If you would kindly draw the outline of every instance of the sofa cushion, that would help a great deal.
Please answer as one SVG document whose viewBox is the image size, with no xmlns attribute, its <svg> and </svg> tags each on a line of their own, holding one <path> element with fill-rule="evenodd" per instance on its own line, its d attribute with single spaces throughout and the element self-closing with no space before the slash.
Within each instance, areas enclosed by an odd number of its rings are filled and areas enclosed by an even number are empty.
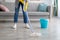
<svg viewBox="0 0 60 40">
<path fill-rule="evenodd" d="M 7 12 L 9 12 L 9 9 L 5 6 L 1 4 L 0 5 L 0 11 Z"/>
<path fill-rule="evenodd" d="M 39 3 L 38 10 L 38 11 L 43 12 L 47 12 L 48 11 L 47 8 L 48 6 L 46 4 L 42 3 L 40 5 Z"/>
</svg>

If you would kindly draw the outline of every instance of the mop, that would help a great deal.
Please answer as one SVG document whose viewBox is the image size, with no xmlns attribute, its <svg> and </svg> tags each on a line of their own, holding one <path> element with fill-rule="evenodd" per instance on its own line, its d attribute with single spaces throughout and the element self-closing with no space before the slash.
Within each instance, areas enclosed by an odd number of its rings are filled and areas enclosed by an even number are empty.
<svg viewBox="0 0 60 40">
<path fill-rule="evenodd" d="M 30 27 L 30 31 L 33 33 L 29 36 L 41 36 L 41 33 L 38 33 L 34 31 L 31 23 L 29 17 L 28 18 L 28 22 Z"/>
<path fill-rule="evenodd" d="M 41 36 L 41 33 L 37 33 L 33 30 L 32 25 L 28 16 L 28 22 L 30 26 L 30 31 L 33 33 L 29 36 Z M 28 5 L 28 4 L 27 2 L 24 6 L 24 10 L 27 14 L 28 15 L 27 9 Z"/>
</svg>

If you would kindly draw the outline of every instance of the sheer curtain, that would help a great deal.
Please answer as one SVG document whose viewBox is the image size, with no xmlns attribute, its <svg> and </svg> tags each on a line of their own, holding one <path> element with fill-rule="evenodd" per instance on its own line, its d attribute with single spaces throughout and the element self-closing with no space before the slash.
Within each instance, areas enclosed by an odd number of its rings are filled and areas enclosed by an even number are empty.
<svg viewBox="0 0 60 40">
<path fill-rule="evenodd" d="M 58 0 L 58 17 L 60 17 L 60 0 Z"/>
</svg>

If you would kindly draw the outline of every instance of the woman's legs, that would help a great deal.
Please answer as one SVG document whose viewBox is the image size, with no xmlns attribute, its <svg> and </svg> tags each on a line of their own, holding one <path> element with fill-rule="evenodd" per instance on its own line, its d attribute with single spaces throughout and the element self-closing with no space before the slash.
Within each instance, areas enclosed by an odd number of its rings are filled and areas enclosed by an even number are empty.
<svg viewBox="0 0 60 40">
<path fill-rule="evenodd" d="M 23 5 L 24 6 L 20 1 L 17 8 L 15 6 L 15 10 L 14 19 L 14 27 L 12 28 L 16 29 L 17 24 L 18 20 L 18 17 L 20 5 L 21 5 L 22 9 L 24 22 L 26 25 L 26 27 L 30 28 L 28 24 L 28 16 L 27 11 L 26 13 L 23 9 Z"/>
<path fill-rule="evenodd" d="M 17 24 L 18 20 L 18 16 L 20 7 L 20 3 L 19 1 L 18 7 L 15 7 L 15 11 L 14 18 L 14 27 L 12 28 L 16 29 Z"/>
<path fill-rule="evenodd" d="M 23 14 L 24 23 L 28 23 L 28 16 L 27 12 L 24 11 L 23 8 L 24 5 L 21 3 L 22 10 Z"/>
<path fill-rule="evenodd" d="M 15 11 L 14 18 L 14 23 L 17 23 L 18 21 L 18 16 L 20 7 L 20 3 L 19 1 L 18 7 L 15 7 Z"/>
<path fill-rule="evenodd" d="M 21 4 L 23 15 L 24 22 L 26 26 L 26 28 L 30 28 L 30 26 L 28 24 L 28 13 L 23 10 L 23 6 L 24 6 L 21 2 Z"/>
</svg>

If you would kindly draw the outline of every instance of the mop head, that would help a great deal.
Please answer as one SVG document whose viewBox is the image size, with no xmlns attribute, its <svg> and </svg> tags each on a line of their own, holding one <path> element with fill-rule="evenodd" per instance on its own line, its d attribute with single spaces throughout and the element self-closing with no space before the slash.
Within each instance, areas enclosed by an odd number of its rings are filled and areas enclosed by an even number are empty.
<svg viewBox="0 0 60 40">
<path fill-rule="evenodd" d="M 34 32 L 29 36 L 41 36 L 41 33 L 38 33 Z"/>
</svg>

